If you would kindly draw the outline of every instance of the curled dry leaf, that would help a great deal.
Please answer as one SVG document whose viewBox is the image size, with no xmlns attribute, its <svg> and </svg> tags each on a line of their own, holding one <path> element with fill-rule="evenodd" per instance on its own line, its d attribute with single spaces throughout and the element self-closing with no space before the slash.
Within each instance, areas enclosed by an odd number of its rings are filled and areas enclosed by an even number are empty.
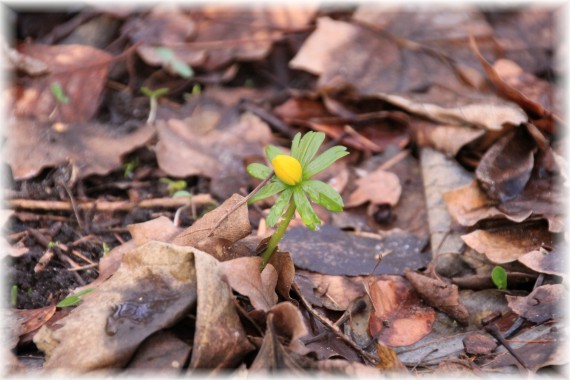
<svg viewBox="0 0 570 380">
<path fill-rule="evenodd" d="M 542 246 L 552 246 L 553 242 L 552 234 L 542 225 L 526 225 L 518 224 L 492 230 L 476 230 L 466 235 L 462 236 L 463 241 L 470 247 L 480 253 L 485 254 L 490 261 L 497 264 L 502 264 L 514 261 L 520 258 L 524 255 L 530 252 L 538 249 Z"/>
<path fill-rule="evenodd" d="M 478 165 L 475 173 L 478 181 L 482 188 L 490 199 L 505 202 L 517 196 L 522 192 L 530 178 L 535 163 L 534 154 L 536 151 L 536 145 L 524 128 L 519 128 L 500 139 L 485 153 Z"/>
<path fill-rule="evenodd" d="M 559 245 L 555 244 L 552 250 L 548 250 L 542 247 L 540 249 L 532 251 L 518 258 L 518 261 L 536 272 L 550 274 L 563 277 L 567 276 L 565 262 L 565 254 Z"/>
<path fill-rule="evenodd" d="M 82 296 L 83 302 L 68 315 L 57 323 L 61 325 L 50 328 L 43 326 L 34 337 L 35 345 L 46 354 L 45 370 L 60 369 L 68 371 L 87 372 L 111 367 L 116 368 L 126 364 L 141 342 L 154 332 L 172 325 L 182 317 L 196 301 L 196 281 L 195 256 L 210 256 L 191 247 L 181 247 L 159 242 L 152 241 L 125 254 L 122 264 L 115 274 L 92 292 Z M 210 274 L 206 273 L 202 277 L 206 277 Z"/>
<path fill-rule="evenodd" d="M 182 367 L 186 363 L 191 351 L 192 347 L 187 343 L 178 338 L 175 334 L 169 331 L 159 331 L 144 341 L 138 349 L 134 357 L 130 361 L 126 371 L 127 376 L 132 371 L 134 376 L 139 371 L 151 371 L 156 374 L 169 374 L 173 375 L 180 372 Z"/>
<path fill-rule="evenodd" d="M 462 147 L 476 140 L 485 134 L 485 130 L 480 128 L 475 128 L 464 126 L 448 125 L 444 125 L 418 119 L 412 122 L 412 128 L 416 134 L 415 139 L 419 146 L 429 146 L 449 156 L 456 156 Z"/>
<path fill-rule="evenodd" d="M 452 318 L 456 320 L 463 325 L 468 325 L 469 314 L 466 308 L 460 301 L 458 287 L 455 285 L 446 283 L 441 280 L 431 278 L 407 269 L 404 274 L 413 287 L 423 300 L 429 305 L 434 307 L 447 314 Z"/>
<path fill-rule="evenodd" d="M 49 75 L 26 78 L 20 78 L 17 85 L 20 89 L 14 100 L 14 106 L 15 114 L 21 117 L 46 121 L 56 108 L 55 121 L 66 123 L 83 123 L 89 121 L 97 112 L 108 73 L 108 65 L 112 57 L 109 53 L 89 46 L 72 44 L 66 45 L 56 45 L 24 44 L 19 49 L 22 54 L 45 63 L 49 71 Z M 55 84 L 59 84 L 68 99 L 67 103 L 59 102 L 53 94 L 50 87 Z"/>
<path fill-rule="evenodd" d="M 20 335 L 23 335 L 38 329 L 39 328 L 49 321 L 56 311 L 56 305 L 51 305 L 41 308 L 37 309 L 23 310 L 14 310 L 21 318 L 22 316 Z"/>
<path fill-rule="evenodd" d="M 378 169 L 361 178 L 356 181 L 356 190 L 350 194 L 346 203 L 346 207 L 356 207 L 369 201 L 373 204 L 387 204 L 394 206 L 398 203 L 402 190 L 398 176 L 391 172 Z"/>
<path fill-rule="evenodd" d="M 231 368 L 240 362 L 254 347 L 248 340 L 234 305 L 233 296 L 229 287 L 223 280 L 219 261 L 207 254 L 197 255 L 195 252 L 195 261 L 197 277 L 197 303 L 196 324 L 190 368 L 207 368 L 212 369 Z"/>
<path fill-rule="evenodd" d="M 156 149 L 158 164 L 167 174 L 176 177 L 185 177 L 195 175 L 200 175 L 212 178 L 212 193 L 221 198 L 227 198 L 239 188 L 248 186 L 249 177 L 245 170 L 244 158 L 251 155 L 262 155 L 264 147 L 271 142 L 271 133 L 269 127 L 256 116 L 250 113 L 245 113 L 240 116 L 236 110 L 225 111 L 219 107 L 202 108 L 195 112 L 193 116 L 184 120 L 171 119 L 167 121 L 156 121 L 159 140 Z"/>
<path fill-rule="evenodd" d="M 167 242 L 173 238 L 176 234 L 180 232 L 180 228 L 177 228 L 171 220 L 164 215 L 146 222 L 128 225 L 127 228 L 136 246 L 139 246 L 151 240 Z"/>
<path fill-rule="evenodd" d="M 554 284 L 550 285 L 543 285 L 533 290 L 528 296 L 520 297 L 506 295 L 508 305 L 515 313 L 536 324 L 540 324 L 551 319 L 557 320 L 563 316 L 563 312 L 562 307 L 565 303 L 566 293 L 563 284 Z"/>
<path fill-rule="evenodd" d="M 381 342 L 389 346 L 406 346 L 415 343 L 430 333 L 435 317 L 435 313 L 433 309 L 424 305 L 411 286 L 402 277 L 392 276 L 388 279 L 373 280 L 369 284 L 370 299 L 374 309 L 370 316 L 370 334 Z"/>
<path fill-rule="evenodd" d="M 77 168 L 77 174 L 80 179 L 94 174 L 104 175 L 119 167 L 121 163 L 122 156 L 140 146 L 144 145 L 154 135 L 154 129 L 150 126 L 142 126 L 132 131 L 125 132 L 109 125 L 84 123 L 64 125 L 58 124 L 46 125 L 36 121 L 24 119 L 16 119 L 9 122 L 6 127 L 7 141 L 4 149 L 6 162 L 10 165 L 15 179 L 20 180 L 27 179 L 35 176 L 43 169 L 47 167 L 53 167 L 70 162 Z"/>
<path fill-rule="evenodd" d="M 309 350 L 303 344 L 300 339 L 308 334 L 308 330 L 304 322 L 303 317 L 298 307 L 289 302 L 281 302 L 271 308 L 268 314 L 271 315 L 271 320 L 276 331 L 288 341 L 287 348 L 300 355 L 304 355 L 308 353 Z"/>
<path fill-rule="evenodd" d="M 220 272 L 225 278 L 230 287 L 237 292 L 248 297 L 253 307 L 259 310 L 267 311 L 278 302 L 278 298 L 275 289 L 277 282 L 277 273 L 275 269 L 272 265 L 267 265 L 261 273 L 259 270 L 261 262 L 261 257 L 244 257 L 226 261 L 220 264 Z"/>
<path fill-rule="evenodd" d="M 290 299 L 289 293 L 293 282 L 295 277 L 295 267 L 292 259 L 289 253 L 285 252 L 280 252 L 278 251 L 274 254 L 273 254 L 269 262 L 273 266 L 277 272 L 277 283 L 275 289 L 280 296 L 287 300 Z"/>
</svg>

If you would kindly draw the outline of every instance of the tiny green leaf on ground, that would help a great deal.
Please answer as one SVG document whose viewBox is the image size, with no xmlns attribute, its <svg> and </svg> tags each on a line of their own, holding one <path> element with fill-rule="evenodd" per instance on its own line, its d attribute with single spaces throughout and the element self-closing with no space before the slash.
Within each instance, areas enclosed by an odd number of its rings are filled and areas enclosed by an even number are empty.
<svg viewBox="0 0 570 380">
<path fill-rule="evenodd" d="M 93 288 L 89 288 L 81 291 L 75 294 L 73 294 L 67 297 L 58 303 L 56 306 L 62 308 L 67 307 L 74 306 L 78 304 L 82 301 L 81 296 L 82 296 L 91 292 L 95 289 Z"/>
<path fill-rule="evenodd" d="M 493 282 L 497 287 L 497 288 L 501 290 L 505 290 L 507 287 L 507 273 L 503 267 L 499 266 L 495 266 L 492 271 L 491 275 Z"/>
</svg>

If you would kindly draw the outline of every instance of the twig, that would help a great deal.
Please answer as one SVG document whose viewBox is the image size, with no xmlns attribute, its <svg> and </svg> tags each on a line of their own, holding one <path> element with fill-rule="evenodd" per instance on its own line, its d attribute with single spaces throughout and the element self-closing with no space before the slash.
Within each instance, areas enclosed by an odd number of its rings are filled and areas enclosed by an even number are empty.
<svg viewBox="0 0 570 380">
<path fill-rule="evenodd" d="M 184 198 L 179 197 L 175 198 L 162 198 L 148 199 L 137 202 L 129 201 L 106 201 L 100 200 L 94 201 L 78 202 L 76 206 L 80 209 L 93 209 L 96 211 L 129 211 L 135 208 L 152 208 L 156 207 L 169 208 L 177 208 L 186 205 L 189 201 Z M 5 202 L 9 208 L 16 209 L 29 209 L 49 211 L 72 211 L 73 209 L 70 202 L 62 201 L 37 200 L 25 199 L 6 199 Z M 214 201 L 210 194 L 198 194 L 191 197 L 196 204 L 204 204 L 213 203 Z"/>
<path fill-rule="evenodd" d="M 271 179 L 273 175 L 273 170 L 256 188 L 245 197 L 234 205 L 229 211 L 220 218 L 216 224 L 212 227 L 208 237 L 212 236 L 215 231 L 228 216 L 235 211 L 245 203 L 256 193 Z"/>
<path fill-rule="evenodd" d="M 359 353 L 362 357 L 366 359 L 375 365 L 379 363 L 378 359 L 361 348 L 352 340 L 341 331 L 338 326 L 337 326 L 327 318 L 318 314 L 305 298 L 303 296 L 297 284 L 293 281 L 292 287 L 298 295 L 302 304 L 307 310 L 312 315 L 324 325 L 332 331 L 333 331 L 335 335 L 349 346 Z"/>
<path fill-rule="evenodd" d="M 524 368 L 528 371 L 530 370 L 516 352 L 511 346 L 503 337 L 500 331 L 497 326 L 493 323 L 484 326 L 485 330 L 501 343 L 507 350 L 521 365 Z"/>
</svg>

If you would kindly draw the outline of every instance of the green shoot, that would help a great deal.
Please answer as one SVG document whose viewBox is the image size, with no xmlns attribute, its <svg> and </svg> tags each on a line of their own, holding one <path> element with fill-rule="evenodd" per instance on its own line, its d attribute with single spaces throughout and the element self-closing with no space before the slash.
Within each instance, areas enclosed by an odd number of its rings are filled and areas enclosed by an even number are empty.
<svg viewBox="0 0 570 380">
<path fill-rule="evenodd" d="M 93 291 L 95 289 L 93 288 L 89 288 L 76 293 L 77 294 L 70 295 L 58 303 L 56 306 L 62 308 L 67 307 L 74 306 L 78 304 L 82 301 L 80 296 L 82 296 Z"/>
<path fill-rule="evenodd" d="M 493 282 L 497 287 L 500 290 L 505 290 L 507 287 L 507 273 L 503 267 L 499 266 L 495 266 L 492 271 L 491 276 Z"/>
</svg>

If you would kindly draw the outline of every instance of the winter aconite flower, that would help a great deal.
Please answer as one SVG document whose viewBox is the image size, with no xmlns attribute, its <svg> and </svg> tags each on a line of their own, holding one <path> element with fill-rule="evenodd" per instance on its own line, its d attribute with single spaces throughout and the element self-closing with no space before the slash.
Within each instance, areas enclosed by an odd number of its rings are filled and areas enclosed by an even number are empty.
<svg viewBox="0 0 570 380">
<path fill-rule="evenodd" d="M 291 154 L 287 155 L 277 147 L 271 145 L 266 148 L 266 154 L 273 167 L 273 170 L 265 165 L 257 163 L 250 164 L 247 168 L 249 174 L 259 179 L 264 179 L 273 172 L 275 173 L 271 180 L 250 199 L 249 203 L 279 194 L 267 217 L 267 224 L 271 227 L 275 225 L 290 203 L 299 213 L 305 225 L 314 230 L 321 222 L 314 210 L 308 198 L 313 202 L 319 204 L 329 210 L 336 212 L 342 211 L 344 206 L 342 198 L 332 187 L 325 183 L 311 178 L 325 169 L 337 160 L 349 154 L 344 146 L 335 146 L 316 156 L 317 152 L 325 138 L 325 134 L 321 132 L 309 132 L 302 136 L 300 132 L 294 137 L 291 148 Z"/>
<path fill-rule="evenodd" d="M 321 222 L 308 199 L 322 206 L 331 211 L 337 212 L 342 211 L 344 206 L 341 196 L 328 184 L 311 178 L 328 167 L 337 160 L 349 154 L 344 146 L 334 146 L 314 158 L 325 138 L 325 134 L 321 132 L 309 132 L 302 137 L 299 132 L 293 139 L 290 155 L 286 155 L 277 147 L 270 145 L 266 148 L 266 154 L 273 167 L 273 170 L 266 165 L 255 163 L 248 165 L 247 172 L 254 177 L 268 181 L 258 192 L 249 199 L 249 203 L 279 194 L 266 219 L 267 223 L 270 227 L 274 226 L 281 216 L 283 219 L 270 239 L 265 250 L 261 255 L 262 259 L 260 270 L 264 268 L 277 247 L 296 211 L 298 211 L 305 225 L 314 231 Z"/>
</svg>

